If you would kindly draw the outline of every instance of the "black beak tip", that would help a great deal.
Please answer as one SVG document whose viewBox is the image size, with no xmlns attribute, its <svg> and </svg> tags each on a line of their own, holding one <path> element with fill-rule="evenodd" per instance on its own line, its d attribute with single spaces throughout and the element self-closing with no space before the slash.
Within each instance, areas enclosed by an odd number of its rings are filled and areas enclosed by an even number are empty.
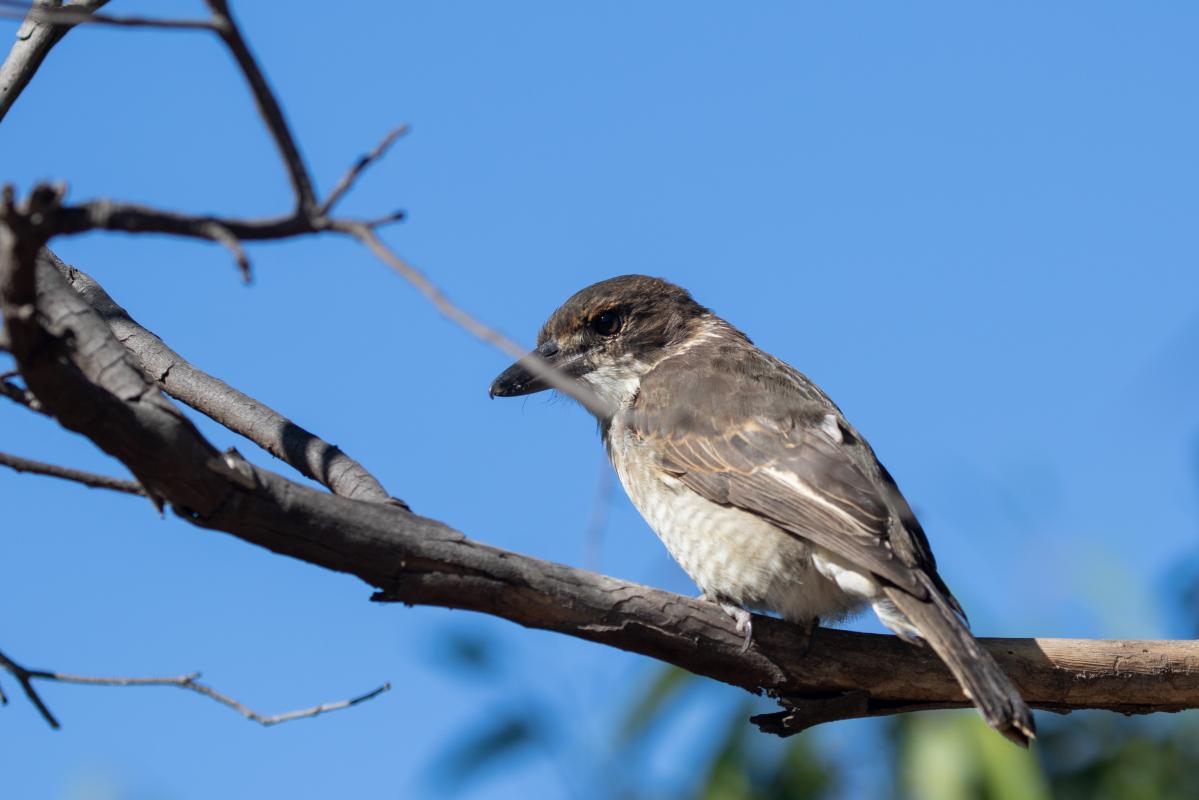
<svg viewBox="0 0 1199 800">
<path fill-rule="evenodd" d="M 490 385 L 488 389 L 488 395 L 490 399 L 514 396 L 518 393 L 519 385 L 513 382 L 505 373 L 497 377 Z"/>
<path fill-rule="evenodd" d="M 497 397 L 504 398 L 521 396 L 537 392 L 546 387 L 538 381 L 517 363 L 497 377 L 491 384 L 488 390 L 489 397 L 493 399 Z"/>
<path fill-rule="evenodd" d="M 548 390 L 551 386 L 524 366 L 523 359 L 510 366 L 494 379 L 489 388 L 488 393 L 490 398 L 501 397 L 517 397 Z M 540 345 L 532 354 L 543 359 L 551 366 L 556 366 L 556 358 L 559 354 L 559 347 L 552 339 Z"/>
</svg>

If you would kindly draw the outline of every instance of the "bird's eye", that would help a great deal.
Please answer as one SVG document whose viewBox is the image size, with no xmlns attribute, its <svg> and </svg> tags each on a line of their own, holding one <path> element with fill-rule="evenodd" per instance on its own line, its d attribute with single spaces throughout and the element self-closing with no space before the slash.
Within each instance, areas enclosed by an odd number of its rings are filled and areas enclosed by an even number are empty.
<svg viewBox="0 0 1199 800">
<path fill-rule="evenodd" d="M 622 322 L 620 315 L 614 311 L 605 311 L 592 318 L 589 324 L 592 330 L 599 335 L 607 337 L 615 335 L 620 330 Z"/>
</svg>

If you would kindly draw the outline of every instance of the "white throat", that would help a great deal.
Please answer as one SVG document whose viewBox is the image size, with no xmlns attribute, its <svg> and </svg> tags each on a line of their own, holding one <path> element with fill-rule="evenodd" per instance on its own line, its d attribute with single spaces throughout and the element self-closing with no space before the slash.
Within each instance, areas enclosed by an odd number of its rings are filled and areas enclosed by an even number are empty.
<svg viewBox="0 0 1199 800">
<path fill-rule="evenodd" d="M 582 376 L 579 380 L 587 385 L 601 400 L 608 407 L 614 409 L 623 408 L 634 399 L 639 389 L 641 376 L 649 369 L 648 365 L 631 355 L 626 355 L 614 363 L 603 365 Z"/>
</svg>

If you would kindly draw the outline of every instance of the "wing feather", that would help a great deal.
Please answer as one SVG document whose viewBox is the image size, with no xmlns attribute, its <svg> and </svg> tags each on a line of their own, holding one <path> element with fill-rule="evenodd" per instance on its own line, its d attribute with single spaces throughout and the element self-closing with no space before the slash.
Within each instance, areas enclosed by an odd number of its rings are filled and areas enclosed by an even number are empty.
<svg viewBox="0 0 1199 800">
<path fill-rule="evenodd" d="M 798 371 L 760 351 L 733 345 L 718 345 L 711 348 L 696 348 L 683 358 L 670 358 L 642 377 L 640 394 L 623 421 L 628 430 L 653 452 L 660 466 L 707 499 L 761 516 L 790 533 L 810 541 L 899 588 L 923 599 L 928 591 L 919 574 L 926 573 L 956 609 L 957 603 L 937 574 L 935 563 L 922 529 L 887 472 L 825 394 Z"/>
<path fill-rule="evenodd" d="M 926 593 L 913 569 L 898 558 L 889 544 L 890 512 L 869 479 L 819 427 L 780 424 L 778 420 L 754 418 L 721 432 L 676 431 L 676 435 L 654 438 L 650 444 L 662 468 L 711 501 L 752 512 L 921 598 Z"/>
</svg>

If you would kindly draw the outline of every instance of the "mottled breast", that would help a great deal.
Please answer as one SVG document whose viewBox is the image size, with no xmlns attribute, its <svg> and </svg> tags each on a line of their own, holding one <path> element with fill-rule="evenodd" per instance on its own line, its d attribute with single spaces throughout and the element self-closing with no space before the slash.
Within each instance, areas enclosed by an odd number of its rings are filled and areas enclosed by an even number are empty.
<svg viewBox="0 0 1199 800">
<path fill-rule="evenodd" d="M 613 418 L 606 436 L 610 458 L 630 499 L 676 561 L 708 597 L 726 600 L 746 608 L 779 613 L 784 619 L 805 623 L 816 617 L 828 620 L 840 619 L 863 604 L 863 598 L 848 595 L 814 566 L 813 555 L 823 566 L 823 551 L 748 512 L 711 502 L 657 466 L 652 449 L 623 427 L 621 411 Z"/>
</svg>

